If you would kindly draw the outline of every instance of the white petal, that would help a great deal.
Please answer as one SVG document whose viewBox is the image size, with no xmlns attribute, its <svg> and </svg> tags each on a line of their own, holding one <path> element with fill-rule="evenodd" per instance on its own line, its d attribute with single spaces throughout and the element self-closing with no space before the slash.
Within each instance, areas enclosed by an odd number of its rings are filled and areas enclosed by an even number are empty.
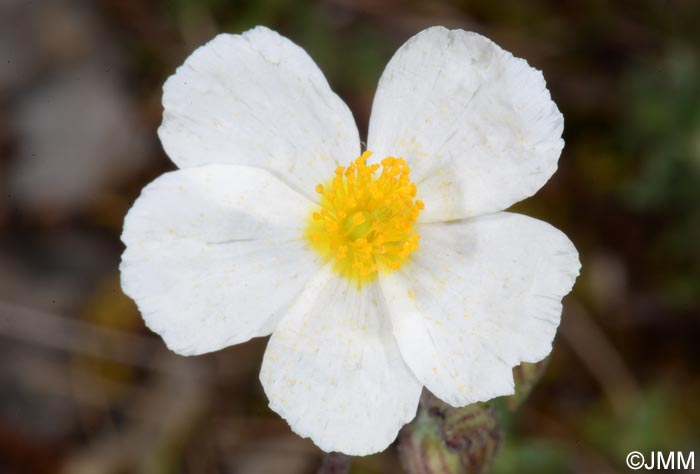
<svg viewBox="0 0 700 474">
<path fill-rule="evenodd" d="M 147 186 L 126 216 L 122 238 L 127 247 L 122 257 L 121 271 L 123 290 L 135 300 L 147 325 L 161 336 L 173 351 L 188 355 L 209 352 L 259 336 L 267 335 L 321 265 L 302 239 L 303 228 L 312 204 L 266 171 L 249 167 L 230 165 L 209 165 L 164 174 Z"/>
<path fill-rule="evenodd" d="M 330 88 L 322 73 L 304 50 L 275 32 L 263 27 L 257 27 L 241 35 L 221 34 L 195 51 L 165 84 L 163 100 L 164 116 L 159 135 L 167 154 L 180 168 L 208 164 L 244 164 L 269 170 L 299 191 L 312 197 L 315 184 L 327 181 L 338 164 L 346 164 L 360 154 L 359 135 L 350 110 Z"/>
<path fill-rule="evenodd" d="M 395 439 L 400 427 L 415 417 L 421 386 L 402 359 L 392 335 L 390 321 L 377 284 L 364 285 L 359 291 L 353 283 L 336 276 L 327 266 L 307 288 L 294 306 L 275 329 L 267 348 L 260 376 L 272 409 L 285 418 L 296 433 L 310 438 L 324 451 L 338 451 L 353 455 L 367 455 L 384 449 Z"/>
<path fill-rule="evenodd" d="M 562 147 L 563 118 L 550 96 L 541 72 L 529 66 L 525 60 L 514 57 L 486 38 L 475 33 L 434 27 L 417 34 L 399 49 L 387 66 L 380 80 L 373 106 L 369 129 L 368 148 L 378 158 L 389 155 L 404 157 L 412 168 L 412 177 L 417 184 L 419 196 L 426 204 L 420 218 L 424 222 L 451 220 L 502 210 L 534 193 L 554 174 Z"/>
<path fill-rule="evenodd" d="M 421 246 L 413 260 L 400 270 L 381 276 L 381 283 L 391 315 L 394 332 L 403 356 L 420 381 L 438 397 L 456 407 L 513 393 L 512 368 L 522 362 L 537 362 L 548 355 L 561 317 L 561 300 L 571 289 L 580 267 L 576 250 L 564 234 L 544 222 L 521 215 L 502 212 L 491 215 L 452 223 L 425 224 L 420 226 Z"/>
</svg>

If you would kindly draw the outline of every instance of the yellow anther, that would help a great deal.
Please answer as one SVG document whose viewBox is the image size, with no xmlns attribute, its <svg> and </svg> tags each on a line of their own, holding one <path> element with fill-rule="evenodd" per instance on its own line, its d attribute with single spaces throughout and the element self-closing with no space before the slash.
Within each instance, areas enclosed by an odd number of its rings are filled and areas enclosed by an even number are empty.
<svg viewBox="0 0 700 474">
<path fill-rule="evenodd" d="M 344 258 L 347 253 L 347 246 L 344 245 L 339 247 L 337 252 L 335 256 L 336 260 L 341 260 Z"/>
<path fill-rule="evenodd" d="M 409 180 L 410 168 L 402 158 L 386 157 L 379 163 L 367 165 L 371 152 L 366 151 L 346 167 L 338 166 L 328 183 L 317 185 L 315 189 L 321 196 L 318 209 L 312 213 L 305 235 L 313 247 L 328 261 L 333 261 L 333 268 L 340 274 L 362 285 L 376 277 L 378 271 L 398 269 L 418 247 L 419 236 L 414 229 L 414 224 L 424 205 L 422 201 L 415 200 L 416 186 Z"/>
</svg>

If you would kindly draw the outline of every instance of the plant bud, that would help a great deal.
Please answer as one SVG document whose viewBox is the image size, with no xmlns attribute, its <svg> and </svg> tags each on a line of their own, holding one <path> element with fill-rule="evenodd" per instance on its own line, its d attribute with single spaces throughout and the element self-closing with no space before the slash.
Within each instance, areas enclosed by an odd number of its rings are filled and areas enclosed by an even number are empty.
<svg viewBox="0 0 700 474">
<path fill-rule="evenodd" d="M 459 408 L 454 408 L 444 403 L 425 391 L 422 398 L 419 413 L 416 419 L 402 430 L 399 440 L 399 453 L 402 464 L 408 474 L 476 474 L 485 472 L 497 453 L 501 438 L 500 421 L 494 408 L 486 404 L 474 404 Z"/>
</svg>

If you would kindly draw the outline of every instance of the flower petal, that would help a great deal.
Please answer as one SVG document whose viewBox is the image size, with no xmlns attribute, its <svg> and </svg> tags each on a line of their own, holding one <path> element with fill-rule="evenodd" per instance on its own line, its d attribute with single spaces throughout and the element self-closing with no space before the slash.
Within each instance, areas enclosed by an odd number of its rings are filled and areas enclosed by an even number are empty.
<svg viewBox="0 0 700 474">
<path fill-rule="evenodd" d="M 267 347 L 260 377 L 270 402 L 270 407 L 286 419 L 294 431 L 303 437 L 310 437 L 322 450 L 343 452 L 352 455 L 364 455 L 383 450 L 395 439 L 400 428 L 415 416 L 421 390 L 421 386 L 402 359 L 392 335 L 389 319 L 378 285 L 364 285 L 359 289 L 352 283 L 333 274 L 328 264 L 307 288 L 275 330 Z"/>
<path fill-rule="evenodd" d="M 249 167 L 230 165 L 211 165 L 166 173 L 147 186 L 126 216 L 122 238 L 127 247 L 122 256 L 121 270 L 123 290 L 135 300 L 147 325 L 161 336 L 173 351 L 187 355 L 209 352 L 259 336 L 267 335 L 321 265 L 301 237 L 312 204 L 266 171 Z"/>
<path fill-rule="evenodd" d="M 436 27 L 421 31 L 399 49 L 387 66 L 380 80 L 372 111 L 369 130 L 368 147 L 377 156 L 403 156 L 412 168 L 412 176 L 418 187 L 418 197 L 426 203 L 420 218 L 423 222 L 452 220 L 502 210 L 536 192 L 554 174 L 562 147 L 563 118 L 550 96 L 541 72 L 529 66 L 525 60 L 514 57 L 486 38 L 475 33 Z"/>
<path fill-rule="evenodd" d="M 275 32 L 263 27 L 257 27 L 240 35 L 221 34 L 195 51 L 165 84 L 163 97 L 164 115 L 159 135 L 167 154 L 181 168 L 209 164 L 242 164 L 264 168 L 286 181 L 292 187 L 309 196 L 313 196 L 314 185 L 329 179 L 337 165 L 347 163 L 360 154 L 359 135 L 350 110 L 330 88 L 323 74 L 304 50 Z"/>
<path fill-rule="evenodd" d="M 391 315 L 394 332 L 403 356 L 419 380 L 438 397 L 455 407 L 513 393 L 512 368 L 522 362 L 535 362 L 547 357 L 560 320 L 562 307 L 561 300 L 571 289 L 580 267 L 576 250 L 564 234 L 544 222 L 521 215 L 502 212 L 491 215 L 452 223 L 425 224 L 420 226 L 421 248 L 413 254 L 413 260 L 400 270 L 381 276 L 380 280 Z"/>
</svg>

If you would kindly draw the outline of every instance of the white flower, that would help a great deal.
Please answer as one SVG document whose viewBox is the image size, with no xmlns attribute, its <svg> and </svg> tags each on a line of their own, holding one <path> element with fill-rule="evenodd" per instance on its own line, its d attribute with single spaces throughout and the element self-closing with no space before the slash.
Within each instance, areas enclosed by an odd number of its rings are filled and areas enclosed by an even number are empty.
<svg viewBox="0 0 700 474">
<path fill-rule="evenodd" d="M 513 393 L 512 368 L 522 362 L 536 362 L 548 355 L 560 319 L 562 297 L 570 291 L 580 266 L 575 248 L 562 233 L 544 222 L 502 210 L 536 192 L 554 173 L 562 147 L 563 118 L 551 98 L 541 73 L 478 34 L 435 27 L 417 34 L 398 50 L 380 79 L 369 126 L 368 153 L 361 154 L 359 134 L 349 109 L 331 89 L 312 59 L 298 46 L 269 29 L 258 27 L 241 35 L 222 34 L 194 52 L 164 85 L 164 119 L 158 134 L 168 155 L 180 169 L 163 175 L 147 186 L 126 216 L 122 238 L 126 246 L 121 265 L 123 289 L 136 301 L 148 326 L 175 352 L 186 355 L 202 354 L 271 333 L 260 376 L 272 409 L 285 418 L 297 434 L 310 437 L 322 450 L 361 455 L 383 450 L 415 415 L 422 386 L 454 407 Z"/>
</svg>

